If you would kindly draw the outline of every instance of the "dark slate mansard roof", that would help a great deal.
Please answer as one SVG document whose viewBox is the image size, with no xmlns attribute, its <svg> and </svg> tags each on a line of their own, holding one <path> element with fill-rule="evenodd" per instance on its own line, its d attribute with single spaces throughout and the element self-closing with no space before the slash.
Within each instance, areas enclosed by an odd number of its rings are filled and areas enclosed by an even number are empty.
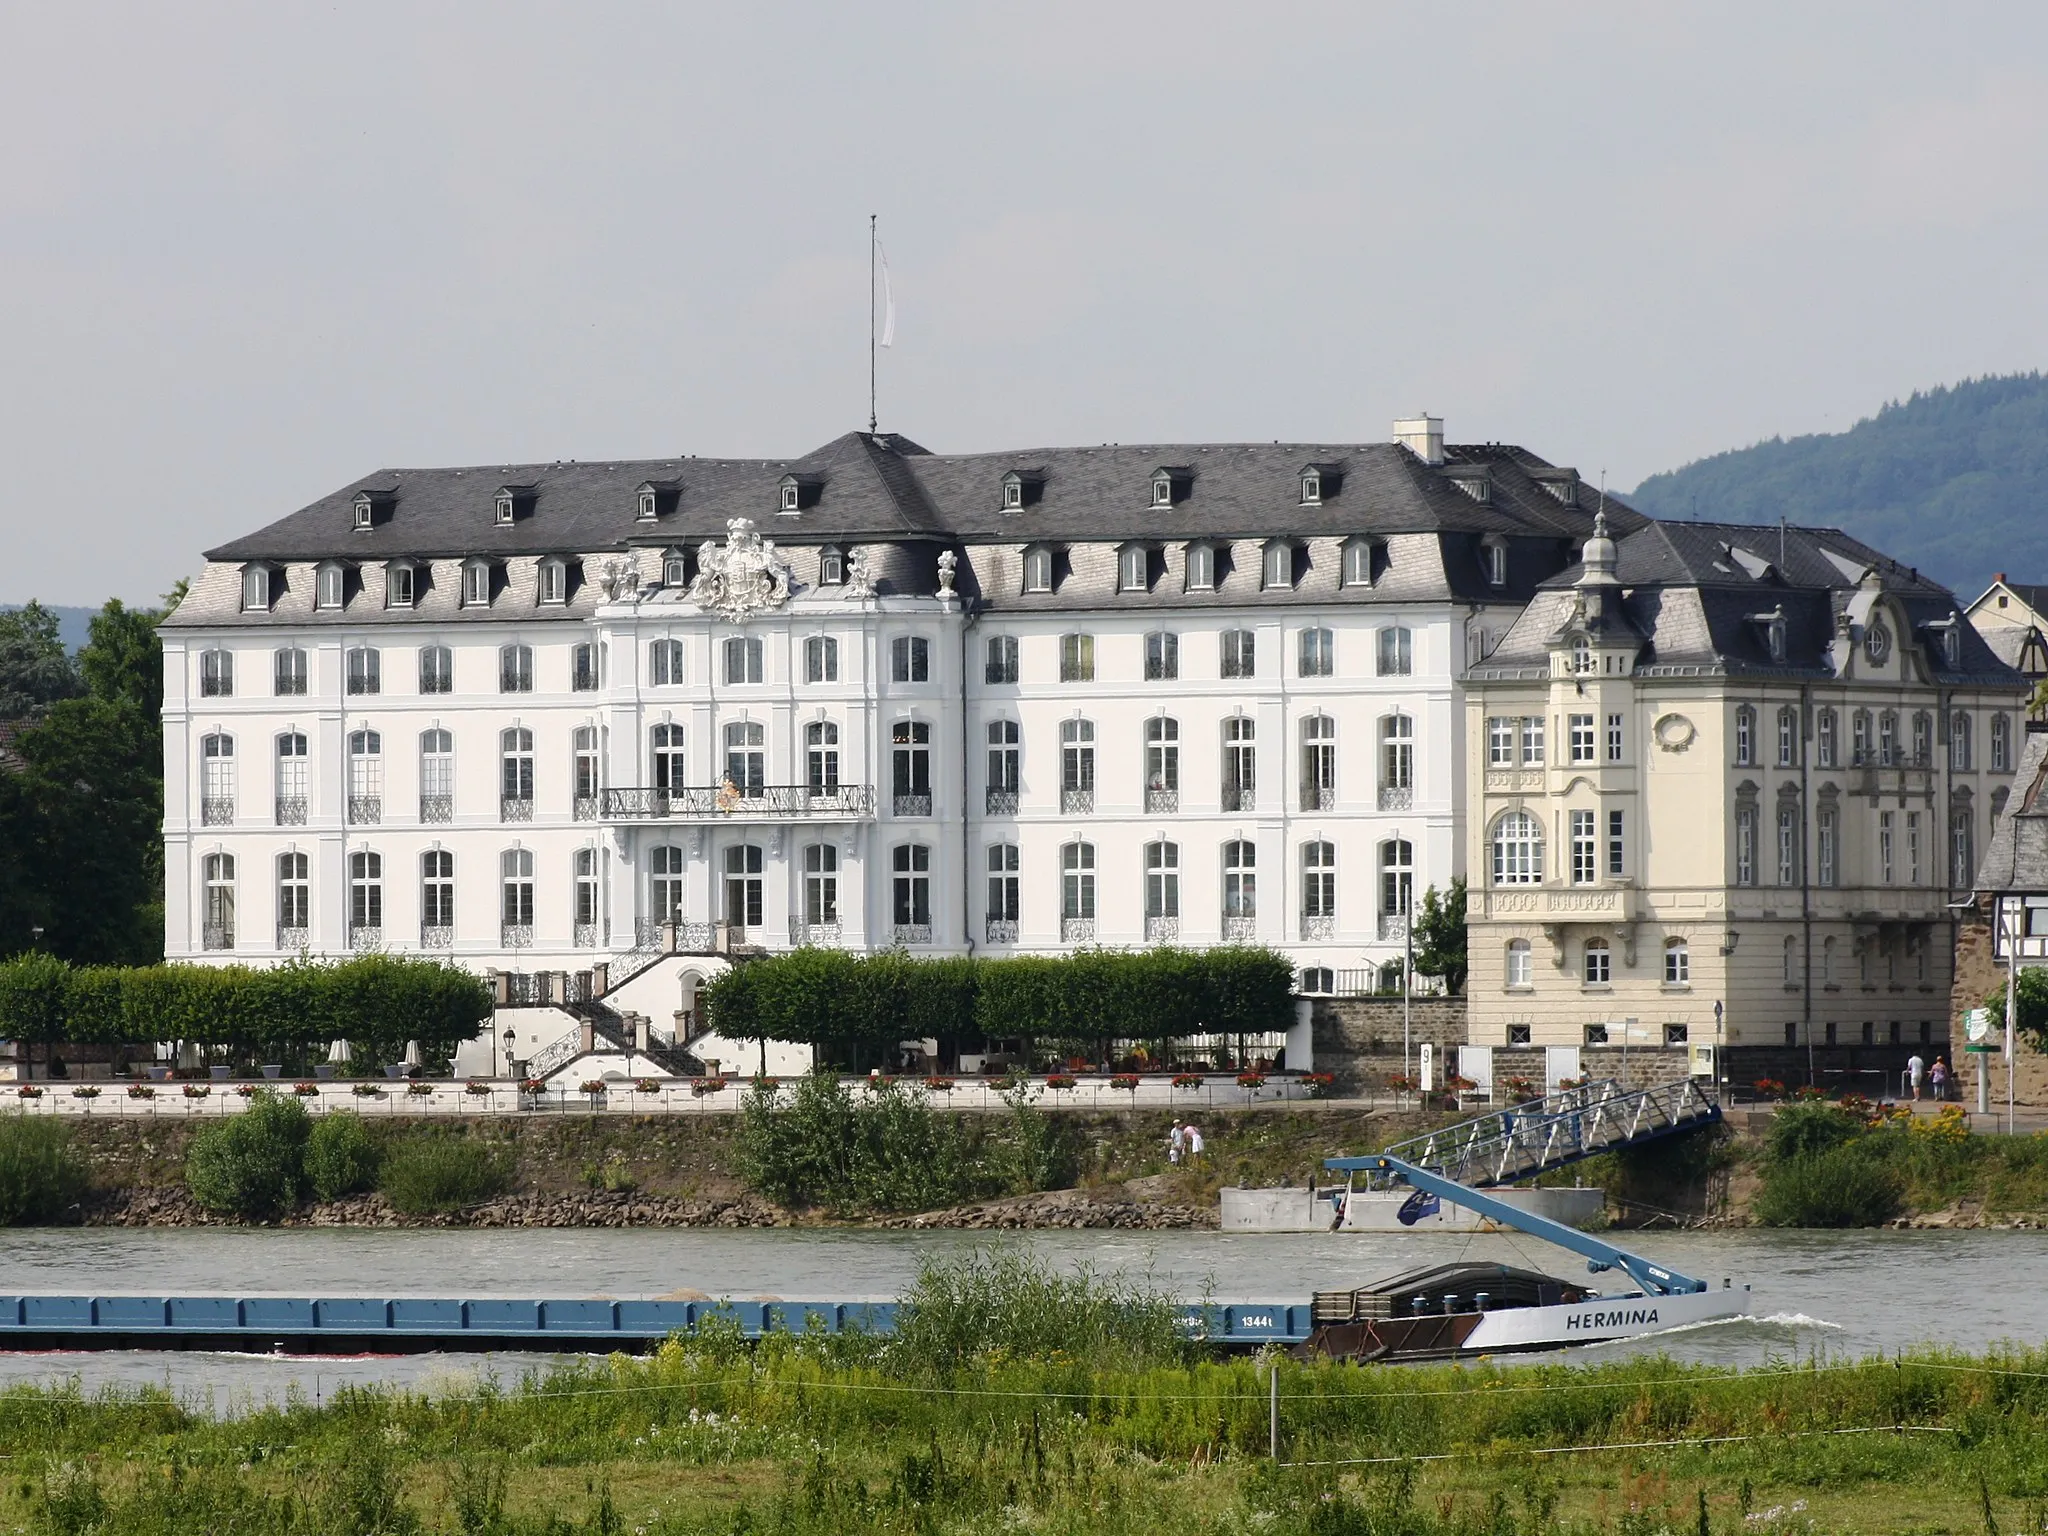
<svg viewBox="0 0 2048 1536">
<path fill-rule="evenodd" d="M 1898 637 L 1901 644 L 1919 644 L 1926 626 L 1955 620 L 1963 642 L 1957 670 L 1934 669 L 1935 681 L 2021 689 L 2026 684 L 1961 615 L 1962 606 L 1951 591 L 1834 528 L 1645 521 L 1617 540 L 1616 577 L 1623 591 L 1622 615 L 1645 642 L 1639 671 L 1735 673 L 1792 678 L 1834 676 L 1829 652 L 1838 619 L 1873 572 L 1886 595 L 1903 609 L 1915 634 Z M 1549 642 L 1567 622 L 1583 567 L 1572 567 L 1541 583 L 1534 601 L 1490 655 L 1470 673 L 1476 679 L 1510 679 L 1538 675 L 1548 667 Z M 1762 615 L 1782 611 L 1786 625 L 1786 658 L 1773 660 Z"/>
<path fill-rule="evenodd" d="M 983 581 L 974 552 L 979 546 L 1173 544 L 1201 538 L 1252 540 L 1283 537 L 1305 542 L 1334 597 L 1336 552 L 1349 537 L 1420 538 L 1405 556 L 1431 551 L 1427 566 L 1384 595 L 1521 602 L 1562 565 L 1591 530 L 1591 493 L 1582 486 L 1569 506 L 1544 486 L 1564 472 L 1511 445 L 1449 446 L 1437 467 L 1395 443 L 1128 445 L 936 456 L 901 435 L 854 432 L 794 460 L 700 459 L 385 470 L 360 478 L 262 530 L 206 552 L 217 563 L 528 556 L 722 540 L 729 518 L 752 517 L 763 535 L 789 547 L 862 541 L 964 549 L 959 588 L 972 599 L 987 592 L 1006 606 L 1063 608 L 1115 596 L 1092 577 L 1048 597 L 1019 597 L 1015 581 Z M 1185 493 L 1170 510 L 1150 504 L 1153 472 L 1167 465 L 1186 472 Z M 1490 535 L 1508 544 L 1508 584 L 1500 589 L 1486 581 L 1481 547 Z M 779 485 L 789 475 L 816 487 L 815 500 L 794 516 L 779 513 Z M 1032 495 L 1018 512 L 1002 509 L 1002 481 L 1014 470 L 1032 478 Z M 503 486 L 526 487 L 520 517 L 508 526 L 495 521 L 495 494 Z M 645 481 L 663 488 L 663 514 L 653 524 L 637 519 L 637 488 Z M 353 528 L 352 503 L 365 491 L 380 498 L 376 522 L 367 531 Z M 1323 472 L 1321 505 L 1300 503 L 1300 473 L 1313 464 Z M 1647 520 L 1609 497 L 1608 518 L 1617 533 L 1642 528 Z M 1258 601 L 1255 572 L 1222 602 Z M 1486 503 L 1458 488 L 1461 475 L 1488 481 Z"/>
<path fill-rule="evenodd" d="M 1991 840 L 1975 876 L 1975 892 L 2023 891 L 2048 892 L 2048 734 L 2031 733 L 2026 736 L 2011 795 L 2004 811 L 1996 819 Z"/>
</svg>

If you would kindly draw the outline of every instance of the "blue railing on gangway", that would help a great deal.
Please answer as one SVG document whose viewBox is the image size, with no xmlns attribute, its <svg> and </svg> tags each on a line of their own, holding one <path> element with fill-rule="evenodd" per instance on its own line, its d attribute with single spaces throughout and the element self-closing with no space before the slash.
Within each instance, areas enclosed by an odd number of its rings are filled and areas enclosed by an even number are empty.
<svg viewBox="0 0 2048 1536">
<path fill-rule="evenodd" d="M 893 1333 L 900 1308 L 895 1301 L 713 1301 L 230 1296 L 24 1295 L 0 1296 L 0 1349 L 31 1346 L 79 1349 L 193 1347 L 203 1341 L 225 1340 L 318 1353 L 324 1340 L 339 1348 L 449 1349 L 538 1349 L 642 1346 L 694 1332 L 713 1320 L 754 1340 L 772 1331 Z M 1228 1347 L 1300 1342 L 1310 1334 L 1309 1303 L 1218 1303 L 1181 1305 L 1180 1321 L 1190 1336 Z"/>
</svg>

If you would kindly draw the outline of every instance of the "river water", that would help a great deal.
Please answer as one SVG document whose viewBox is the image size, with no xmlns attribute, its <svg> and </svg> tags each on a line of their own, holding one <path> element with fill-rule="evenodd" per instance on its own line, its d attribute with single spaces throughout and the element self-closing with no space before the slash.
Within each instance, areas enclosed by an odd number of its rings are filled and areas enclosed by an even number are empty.
<svg viewBox="0 0 2048 1536">
<path fill-rule="evenodd" d="M 388 1295 L 563 1297 L 644 1297 L 687 1288 L 715 1297 L 838 1300 L 893 1296 L 909 1285 L 925 1255 L 959 1252 L 989 1238 L 981 1233 L 826 1230 L 437 1231 L 204 1229 L 0 1229 L 0 1293 Z M 1752 1288 L 1756 1318 L 1576 1353 L 1578 1359 L 1653 1348 L 1687 1360 L 1744 1365 L 1814 1353 L 1861 1355 L 1930 1343 L 1975 1351 L 2000 1342 L 2048 1343 L 2048 1232 L 1768 1232 L 1625 1234 L 1631 1248 L 1719 1287 L 1723 1277 Z M 1045 1231 L 1009 1238 L 1052 1262 L 1144 1275 L 1187 1299 L 1291 1301 L 1427 1262 L 1493 1258 L 1571 1277 L 1579 1261 L 1535 1241 L 1496 1235 Z M 312 1399 L 345 1382 L 389 1381 L 447 1388 L 487 1371 L 511 1382 L 547 1359 L 523 1354 L 308 1359 L 178 1352 L 0 1354 L 0 1381 L 163 1382 L 223 1411 L 297 1390 Z"/>
</svg>

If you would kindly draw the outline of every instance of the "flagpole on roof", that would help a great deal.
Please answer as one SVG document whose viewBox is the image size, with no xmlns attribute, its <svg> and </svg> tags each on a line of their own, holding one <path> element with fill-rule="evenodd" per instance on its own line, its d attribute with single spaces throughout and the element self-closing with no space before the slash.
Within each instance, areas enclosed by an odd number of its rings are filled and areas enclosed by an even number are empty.
<svg viewBox="0 0 2048 1536">
<path fill-rule="evenodd" d="M 875 306 L 876 228 L 876 215 L 871 214 L 870 221 L 870 433 L 876 432 L 878 421 L 876 406 L 876 329 Z"/>
</svg>

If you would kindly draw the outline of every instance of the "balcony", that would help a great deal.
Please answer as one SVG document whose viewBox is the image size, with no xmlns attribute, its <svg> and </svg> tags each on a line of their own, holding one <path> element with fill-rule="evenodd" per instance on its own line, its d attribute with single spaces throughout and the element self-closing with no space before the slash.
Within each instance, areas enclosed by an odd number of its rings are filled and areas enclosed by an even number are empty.
<svg viewBox="0 0 2048 1536">
<path fill-rule="evenodd" d="M 202 799 L 202 825 L 211 826 L 221 826 L 232 825 L 234 818 L 234 802 L 232 798 L 222 797 L 206 797 Z"/>
<path fill-rule="evenodd" d="M 303 926 L 280 924 L 276 929 L 276 947 L 280 952 L 304 951 L 310 946 L 310 931 Z"/>
<path fill-rule="evenodd" d="M 928 793 L 918 794 L 895 794 L 892 798 L 892 815 L 901 818 L 913 818 L 928 817 L 932 815 L 933 797 Z"/>
<path fill-rule="evenodd" d="M 508 949 L 530 948 L 533 944 L 533 925 L 528 924 L 501 924 L 501 947 Z"/>
<path fill-rule="evenodd" d="M 1302 942 L 1329 942 L 1335 939 L 1335 920 L 1332 914 L 1304 914 L 1300 920 L 1300 933 Z"/>
<path fill-rule="evenodd" d="M 275 802 L 275 825 L 280 826 L 305 826 L 307 814 L 307 802 L 304 796 L 278 797 Z"/>
<path fill-rule="evenodd" d="M 809 922 L 793 916 L 789 922 L 789 937 L 792 945 L 813 947 L 836 946 L 842 942 L 842 926 L 838 921 L 820 922 Z"/>
<path fill-rule="evenodd" d="M 1253 789 L 1226 786 L 1222 792 L 1221 809 L 1225 812 L 1251 812 L 1255 810 L 1255 793 Z"/>
<path fill-rule="evenodd" d="M 1096 933 L 1096 922 L 1095 918 L 1063 917 L 1061 921 L 1061 940 L 1070 943 L 1093 941 Z"/>
<path fill-rule="evenodd" d="M 1413 808 L 1413 788 L 1406 786 L 1383 786 L 1378 789 L 1378 808 L 1382 811 L 1407 811 Z"/>
<path fill-rule="evenodd" d="M 572 926 L 572 946 L 578 948 L 597 948 L 599 941 L 599 926 L 593 923 L 577 923 Z"/>
<path fill-rule="evenodd" d="M 530 823 L 533 819 L 534 802 L 531 796 L 501 796 L 501 821 L 508 823 Z"/>
<path fill-rule="evenodd" d="M 1257 936 L 1256 914 L 1235 914 L 1225 913 L 1221 920 L 1222 938 L 1225 943 L 1241 943 L 1254 941 Z"/>
<path fill-rule="evenodd" d="M 1145 919 L 1145 938 L 1148 943 L 1177 943 L 1180 936 L 1180 918 L 1176 915 L 1148 915 Z"/>
<path fill-rule="evenodd" d="M 872 786 L 843 784 L 815 789 L 808 785 L 767 785 L 742 789 L 724 785 L 657 789 L 607 789 L 600 792 L 600 817 L 605 820 L 810 819 L 854 820 L 874 817 L 876 800 Z"/>
<path fill-rule="evenodd" d="M 1381 914 L 1378 919 L 1377 928 L 1378 938 L 1382 941 L 1400 941 L 1406 939 L 1409 925 L 1407 916 L 1403 914 Z"/>
<path fill-rule="evenodd" d="M 1312 784 L 1301 787 L 1300 808 L 1303 812 L 1325 812 L 1334 811 L 1336 807 L 1336 799 L 1334 788 Z"/>
<path fill-rule="evenodd" d="M 444 925 L 423 924 L 420 933 L 420 941 L 422 949 L 449 949 L 453 947 L 454 931 L 452 926 Z"/>
<path fill-rule="evenodd" d="M 933 929 L 931 923 L 897 923 L 892 925 L 892 943 L 899 945 L 930 945 L 933 940 Z"/>
<path fill-rule="evenodd" d="M 351 928 L 348 936 L 351 950 L 359 953 L 377 951 L 383 948 L 383 931 L 381 926 L 360 925 Z"/>
<path fill-rule="evenodd" d="M 1094 790 L 1090 788 L 1067 788 L 1062 790 L 1061 808 L 1063 813 L 1072 815 L 1093 814 L 1095 807 Z"/>
<path fill-rule="evenodd" d="M 348 820 L 351 824 L 366 825 L 381 824 L 382 796 L 368 795 L 350 795 L 347 802 Z"/>
<path fill-rule="evenodd" d="M 1177 814 L 1179 807 L 1179 796 L 1177 788 L 1147 788 L 1145 795 L 1145 809 L 1148 814 Z"/>
<path fill-rule="evenodd" d="M 1018 813 L 1019 803 L 1019 793 L 1013 789 L 1002 790 L 996 789 L 986 790 L 985 811 L 987 815 L 1013 816 Z"/>
<path fill-rule="evenodd" d="M 985 941 L 990 944 L 1014 945 L 1018 942 L 1019 932 L 1019 923 L 1014 919 L 1002 919 L 990 917 L 985 921 Z"/>
<path fill-rule="evenodd" d="M 424 824 L 445 824 L 453 821 L 453 795 L 421 795 L 419 820 Z"/>
<path fill-rule="evenodd" d="M 574 798 L 572 814 L 576 821 L 594 821 L 599 817 L 600 801 L 596 795 L 579 795 Z"/>
<path fill-rule="evenodd" d="M 204 924 L 202 931 L 202 947 L 206 950 L 232 950 L 235 945 L 235 931 L 231 925 L 215 924 Z"/>
</svg>

